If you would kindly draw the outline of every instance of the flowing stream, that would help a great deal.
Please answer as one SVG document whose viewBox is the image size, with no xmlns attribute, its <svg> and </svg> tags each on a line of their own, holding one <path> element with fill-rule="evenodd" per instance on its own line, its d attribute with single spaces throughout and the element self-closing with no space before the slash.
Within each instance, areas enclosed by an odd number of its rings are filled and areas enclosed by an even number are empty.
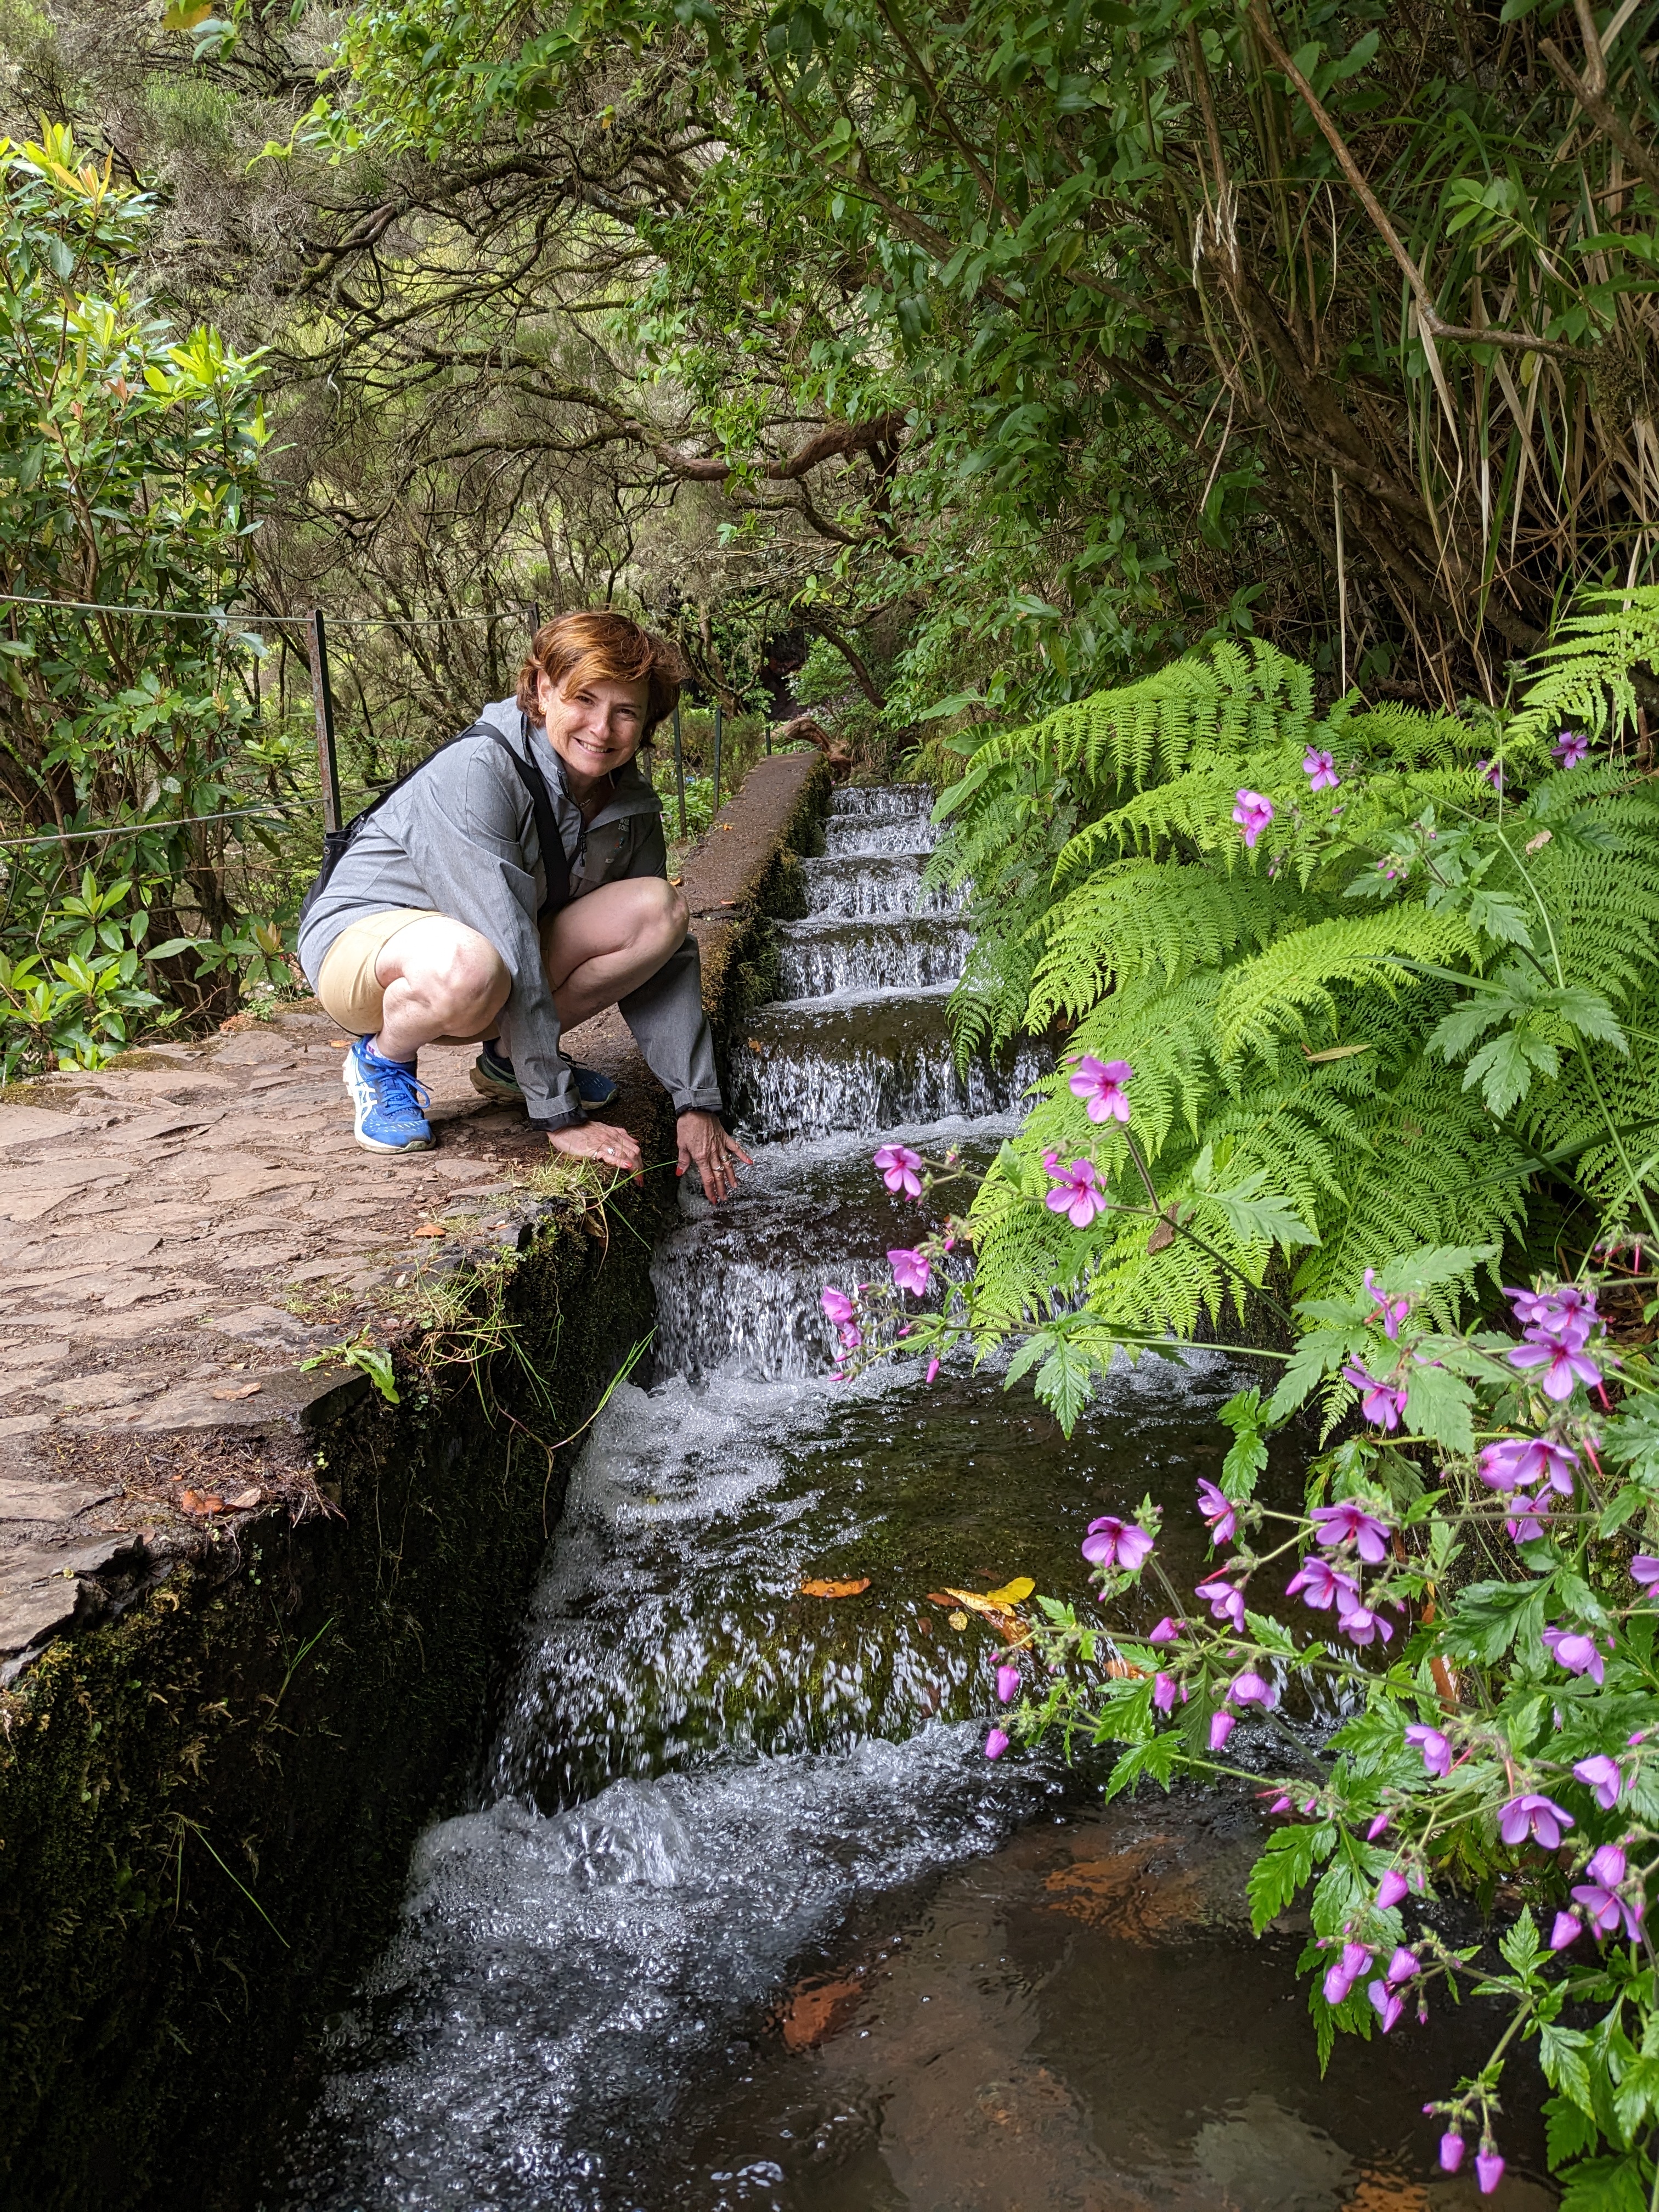
<svg viewBox="0 0 1659 2212">
<path fill-rule="evenodd" d="M 917 1210 L 888 1196 L 869 1157 L 884 1137 L 988 1158 L 1039 1061 L 954 1067 L 944 1000 L 967 947 L 953 900 L 923 886 L 927 795 L 896 787 L 836 795 L 802 921 L 778 924 L 781 999 L 754 1016 L 731 1087 L 757 1158 L 738 1197 L 716 1213 L 691 1194 L 656 1256 L 658 1382 L 615 1392 L 580 1462 L 526 1625 L 516 1674 L 469 1811 L 432 1827 L 416 1850 L 402 1930 L 329 2038 L 329 2075 L 263 2201 L 308 2212 L 1446 2212 L 1478 2203 L 1472 2178 L 1431 2179 L 1436 2129 L 1419 2108 L 1486 2052 L 1477 2012 L 1340 2049 L 1322 2084 L 1295 1964 L 1305 1923 L 1250 1939 L 1243 1885 L 1262 1825 L 1252 1796 L 1192 1790 L 1100 1806 L 1097 1767 L 1018 1750 L 994 1766 L 981 1754 L 1000 1645 L 976 1617 L 961 1630 L 928 1593 L 1031 1575 L 1051 1595 L 1087 1598 L 1078 1543 L 1091 1514 L 1161 1499 L 1169 1571 L 1190 1584 L 1206 1556 L 1192 1498 L 1226 1441 L 1213 1413 L 1239 1378 L 1215 1355 L 1125 1368 L 1069 1442 L 1028 1394 L 981 1371 L 832 1382 L 820 1287 L 863 1279 L 919 1233 Z M 1552 2203 L 1517 2119 L 1500 2208 L 1528 2212 Z M 831 1600 L 801 1594 L 813 1577 L 869 1581 L 862 1595 Z"/>
</svg>

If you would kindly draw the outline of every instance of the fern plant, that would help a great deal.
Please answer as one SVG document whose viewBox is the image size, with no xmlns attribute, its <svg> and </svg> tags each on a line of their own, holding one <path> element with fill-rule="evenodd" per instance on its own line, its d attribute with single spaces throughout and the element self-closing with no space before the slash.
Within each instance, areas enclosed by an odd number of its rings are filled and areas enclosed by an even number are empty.
<svg viewBox="0 0 1659 2212">
<path fill-rule="evenodd" d="M 951 1010 L 963 1054 L 1022 1031 L 1059 1033 L 1058 1065 L 972 1204 L 975 1274 L 954 1322 L 984 1346 L 1021 1334 L 1042 1395 L 1071 1419 L 1114 1344 L 1212 1329 L 1256 1293 L 1277 1301 L 1349 1295 L 1364 1271 L 1421 1246 L 1496 1249 L 1491 1274 L 1580 1254 L 1631 1222 L 1659 1243 L 1659 1018 L 1649 1015 L 1659 961 L 1659 788 L 1637 733 L 1633 667 L 1659 659 L 1659 592 L 1630 591 L 1581 600 L 1511 712 L 1462 716 L 1344 700 L 1319 714 L 1310 671 L 1264 643 L 1224 644 L 1017 731 L 957 738 L 967 765 L 939 801 L 936 878 L 969 884 L 977 947 Z M 1087 1063 L 1128 1063 L 1130 1119 L 1089 1119 Z M 1054 1207 L 1056 1182 L 1079 1160 L 1093 1193 L 1081 1228 Z M 1446 1318 L 1477 1291 L 1473 1262 L 1438 1293 Z"/>
</svg>

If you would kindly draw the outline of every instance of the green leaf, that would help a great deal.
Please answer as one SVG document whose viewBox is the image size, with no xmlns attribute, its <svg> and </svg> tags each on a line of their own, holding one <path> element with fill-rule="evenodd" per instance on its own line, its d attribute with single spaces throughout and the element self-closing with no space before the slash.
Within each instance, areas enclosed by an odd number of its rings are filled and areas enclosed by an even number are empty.
<svg viewBox="0 0 1659 2212">
<path fill-rule="evenodd" d="M 1540 2026 L 1539 2035 L 1540 2065 L 1551 2085 L 1573 2101 L 1583 2112 L 1594 2118 L 1595 2106 L 1589 2068 L 1590 2038 L 1581 2031 L 1547 2025 Z"/>
<path fill-rule="evenodd" d="M 1220 1488 L 1234 1504 L 1246 1503 L 1253 1495 L 1259 1475 L 1267 1464 L 1268 1454 L 1263 1430 L 1266 1411 L 1259 1389 L 1252 1386 L 1238 1393 L 1218 1410 L 1218 1418 L 1236 1434 L 1224 1462 Z"/>
<path fill-rule="evenodd" d="M 1488 1664 L 1503 1657 L 1520 1637 L 1534 1644 L 1541 1636 L 1551 1583 L 1545 1582 L 1518 1583 L 1488 1582 L 1469 1585 L 1455 1598 L 1443 1638 L 1449 1650 Z"/>
<path fill-rule="evenodd" d="M 1449 1452 L 1466 1456 L 1474 1450 L 1473 1407 L 1474 1394 L 1468 1384 L 1443 1366 L 1415 1360 L 1408 1369 L 1407 1419 L 1411 1427 L 1429 1436 Z"/>
<path fill-rule="evenodd" d="M 1181 1748 L 1180 1740 L 1174 1731 L 1166 1731 L 1144 1743 L 1130 1747 L 1116 1760 L 1103 1792 L 1106 1802 L 1133 1786 L 1144 1776 L 1149 1776 L 1168 1790 Z"/>
<path fill-rule="evenodd" d="M 1313 1878 L 1315 1865 L 1328 1856 L 1334 1845 L 1336 1831 L 1330 1824 L 1319 1826 L 1297 1825 L 1274 1832 L 1250 1870 L 1247 1883 L 1254 1933 L 1258 1936 Z"/>
<path fill-rule="evenodd" d="M 1563 2177 L 1560 2212 L 1650 2212 L 1650 2169 L 1639 2153 L 1632 2151 L 1621 2155 L 1588 2159 L 1570 2168 Z"/>
<path fill-rule="evenodd" d="M 1547 2127 L 1547 2154 L 1551 2169 L 1558 2170 L 1569 2160 L 1595 2148 L 1600 2140 L 1600 2131 L 1593 2118 L 1571 2100 L 1554 2094 L 1546 2100 L 1542 2108 Z"/>
</svg>

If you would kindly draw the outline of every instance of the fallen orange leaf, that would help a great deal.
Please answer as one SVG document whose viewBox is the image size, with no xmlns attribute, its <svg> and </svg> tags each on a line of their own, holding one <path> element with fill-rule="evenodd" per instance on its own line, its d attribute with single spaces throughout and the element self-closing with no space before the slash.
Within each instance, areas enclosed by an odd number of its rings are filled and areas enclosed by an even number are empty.
<svg viewBox="0 0 1659 2212">
<path fill-rule="evenodd" d="M 256 1381 L 240 1386 L 212 1392 L 214 1399 L 220 1401 L 232 1401 L 245 1400 L 258 1394 L 263 1387 L 261 1382 Z"/>
<path fill-rule="evenodd" d="M 200 1515 L 217 1514 L 224 1510 L 223 1498 L 216 1494 L 204 1494 L 187 1486 L 183 1492 L 180 1501 L 183 1510 L 191 1514 Z"/>
<path fill-rule="evenodd" d="M 447 1232 L 442 1224 L 428 1224 L 416 1228 L 411 1234 L 415 1239 L 443 1237 Z"/>
<path fill-rule="evenodd" d="M 870 1587 L 870 1577 L 842 1581 L 822 1580 L 805 1580 L 800 1586 L 800 1594 L 825 1598 L 837 1598 L 861 1594 Z"/>
</svg>

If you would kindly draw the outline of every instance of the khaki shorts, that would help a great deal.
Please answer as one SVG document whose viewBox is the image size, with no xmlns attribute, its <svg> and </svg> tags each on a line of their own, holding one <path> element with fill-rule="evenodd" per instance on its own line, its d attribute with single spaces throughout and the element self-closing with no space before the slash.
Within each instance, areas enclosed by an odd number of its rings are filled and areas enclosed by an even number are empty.
<svg viewBox="0 0 1659 2212">
<path fill-rule="evenodd" d="M 428 919 L 451 919 L 432 909 L 387 909 L 347 926 L 331 943 L 320 967 L 315 995 L 332 1018 L 352 1036 L 375 1036 L 382 1023 L 384 989 L 376 975 L 376 963 L 385 945 L 408 925 Z M 544 966 L 550 963 L 552 936 L 558 915 L 550 915 L 540 933 Z M 441 1040 L 437 1042 L 477 1042 L 477 1040 Z"/>
<path fill-rule="evenodd" d="M 318 974 L 316 995 L 331 1018 L 353 1036 L 374 1036 L 381 1025 L 384 988 L 374 973 L 379 956 L 390 939 L 414 921 L 446 917 L 430 909 L 390 909 L 347 926 L 331 944 Z"/>
</svg>

